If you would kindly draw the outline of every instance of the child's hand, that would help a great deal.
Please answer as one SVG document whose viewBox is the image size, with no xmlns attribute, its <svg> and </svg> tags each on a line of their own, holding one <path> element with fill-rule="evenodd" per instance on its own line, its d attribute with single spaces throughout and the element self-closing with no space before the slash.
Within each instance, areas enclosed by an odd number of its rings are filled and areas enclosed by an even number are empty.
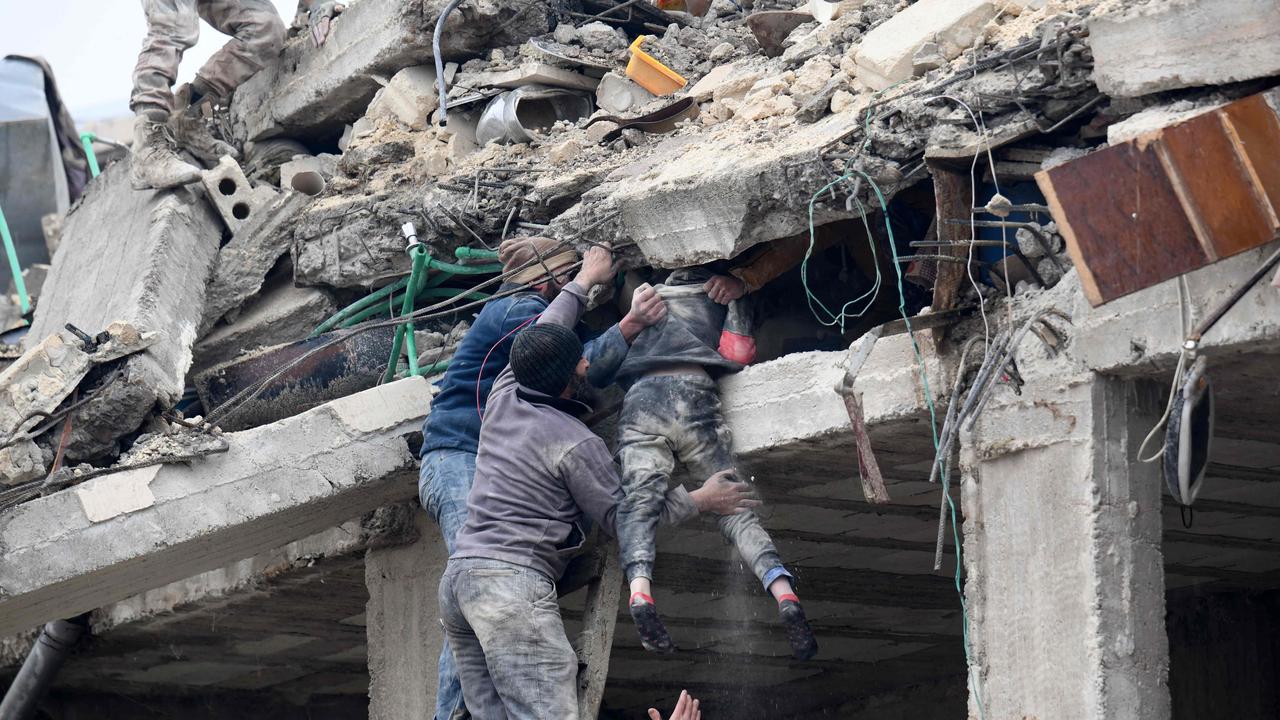
<svg viewBox="0 0 1280 720">
<path fill-rule="evenodd" d="M 687 690 L 682 692 L 677 704 L 673 710 L 668 720 L 701 720 L 701 714 L 699 708 L 699 701 L 688 694 Z M 649 708 L 648 713 L 650 720 L 664 720 L 661 714 L 656 708 Z"/>
<path fill-rule="evenodd" d="M 584 290 L 590 291 L 593 286 L 606 283 L 613 277 L 614 272 L 611 251 L 606 247 L 596 245 L 588 249 L 583 257 L 582 266 L 575 280 L 582 286 Z"/>
<path fill-rule="evenodd" d="M 721 275 L 715 275 L 706 282 L 703 287 L 709 298 L 717 303 L 725 305 L 744 296 L 746 289 L 745 283 L 736 277 Z"/>
<path fill-rule="evenodd" d="M 619 323 L 619 328 L 628 344 L 632 343 L 641 331 L 660 322 L 666 315 L 667 309 L 664 301 L 649 284 L 645 283 L 639 286 L 633 293 L 631 306 L 629 311 Z"/>
<path fill-rule="evenodd" d="M 699 488 L 689 494 L 700 512 L 709 512 L 719 515 L 730 515 L 742 513 L 761 504 L 750 484 L 738 481 L 734 469 L 717 472 Z"/>
</svg>

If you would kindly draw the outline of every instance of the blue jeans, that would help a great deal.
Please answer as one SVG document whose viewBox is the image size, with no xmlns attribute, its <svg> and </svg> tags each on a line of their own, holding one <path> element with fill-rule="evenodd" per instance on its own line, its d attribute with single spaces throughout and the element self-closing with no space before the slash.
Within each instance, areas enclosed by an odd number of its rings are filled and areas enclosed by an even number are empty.
<svg viewBox="0 0 1280 720">
<path fill-rule="evenodd" d="M 467 517 L 467 501 L 474 479 L 476 455 L 463 450 L 442 449 L 430 451 L 422 458 L 419 481 L 419 498 L 422 505 L 439 525 L 450 555 L 455 548 L 455 540 Z M 457 710 L 463 706 L 463 694 L 449 642 L 445 639 L 439 658 L 436 720 L 449 720 Z"/>
<path fill-rule="evenodd" d="M 467 557 L 450 559 L 439 588 L 439 609 L 451 645 L 470 712 L 475 720 L 576 720 L 578 716 L 576 683 L 578 659 L 566 636 L 559 607 L 555 584 L 550 577 L 536 570 L 503 561 Z"/>
</svg>

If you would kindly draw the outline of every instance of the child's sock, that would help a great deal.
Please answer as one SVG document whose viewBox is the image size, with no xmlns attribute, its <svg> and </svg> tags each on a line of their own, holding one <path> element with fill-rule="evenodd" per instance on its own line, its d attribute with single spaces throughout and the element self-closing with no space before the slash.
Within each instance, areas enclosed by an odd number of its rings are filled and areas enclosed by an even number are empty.
<svg viewBox="0 0 1280 720">
<path fill-rule="evenodd" d="M 795 594 L 786 594 L 778 598 L 780 617 L 786 629 L 787 637 L 791 646 L 794 657 L 799 660 L 809 660 L 815 655 L 818 649 L 817 643 L 798 598 Z"/>
<path fill-rule="evenodd" d="M 636 592 L 631 595 L 629 603 L 630 612 L 639 634 L 644 648 L 649 651 L 664 653 L 674 652 L 674 645 L 664 624 L 658 614 L 652 597 L 642 593 Z"/>
</svg>

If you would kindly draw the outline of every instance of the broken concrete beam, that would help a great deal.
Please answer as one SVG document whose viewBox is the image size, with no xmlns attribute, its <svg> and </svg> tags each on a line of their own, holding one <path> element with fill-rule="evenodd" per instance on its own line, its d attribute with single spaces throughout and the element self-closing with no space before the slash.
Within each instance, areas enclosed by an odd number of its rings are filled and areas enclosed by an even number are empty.
<svg viewBox="0 0 1280 720">
<path fill-rule="evenodd" d="M 221 216 L 229 230 L 234 234 L 241 232 L 248 224 L 279 193 L 268 186 L 253 187 L 236 161 L 228 156 L 223 156 L 215 167 L 202 173 L 201 179 L 210 199 Z"/>
<path fill-rule="evenodd" d="M 278 59 L 237 88 L 232 104 L 232 120 L 236 137 L 251 140 L 282 134 L 306 139 L 336 137 L 345 125 L 359 118 L 380 86 L 371 75 L 388 75 L 409 66 L 426 64 L 433 59 L 431 44 L 435 21 L 448 0 L 419 0 L 415 2 L 355 2 L 336 21 L 325 45 L 317 49 L 304 39 L 290 44 Z M 449 17 L 443 29 L 441 51 L 446 59 L 462 60 L 482 53 L 492 46 L 518 44 L 548 30 L 545 14 L 507 3 L 463 3 Z"/>
<path fill-rule="evenodd" d="M 1280 147 L 1280 118 L 1265 96 L 1259 93 L 1176 124 L 1037 173 L 1036 178 L 1067 244 L 1089 302 L 1098 305 L 1240 252 L 1271 242 L 1280 228 L 1280 165 L 1270 148 Z"/>
<path fill-rule="evenodd" d="M 0 374 L 0 438 L 12 439 L 15 435 L 27 433 L 47 420 L 48 416 L 74 391 L 93 366 L 141 351 L 156 341 L 158 332 L 141 333 L 125 323 L 114 323 L 105 330 L 109 337 L 90 352 L 84 349 L 80 340 L 65 330 L 49 336 L 26 352 Z M 29 438 L 0 449 L 0 484 L 15 484 L 43 476 L 46 468 L 39 449 Z"/>
<path fill-rule="evenodd" d="M 31 501 L 0 515 L 0 637 L 54 618 L 68 617 L 267 551 L 334 526 L 383 505 L 415 498 L 417 462 L 405 438 L 418 430 L 430 404 L 430 385 L 416 376 L 350 396 L 271 425 L 225 435 L 231 450 L 193 464 L 157 465 L 95 478 L 81 485 Z"/>
<path fill-rule="evenodd" d="M 942 56 L 951 60 L 973 44 L 984 26 L 995 16 L 996 10 L 990 0 L 922 0 L 903 10 L 865 35 L 855 55 L 857 79 L 872 90 L 881 90 L 913 76 L 913 58 L 926 43 L 935 42 Z"/>
<path fill-rule="evenodd" d="M 196 376 L 194 384 L 206 411 L 214 411 L 244 389 L 275 373 L 288 363 L 312 352 L 307 358 L 267 384 L 254 398 L 238 405 L 234 411 L 221 417 L 217 422 L 226 430 L 237 430 L 267 424 L 376 385 L 385 372 L 392 349 L 393 327 L 386 327 L 363 332 L 339 331 L 295 342 L 268 347 L 214 367 Z M 342 341 L 330 344 L 335 338 L 345 336 Z"/>
<path fill-rule="evenodd" d="M 330 293 L 320 288 L 305 288 L 295 287 L 290 273 L 281 273 L 278 278 L 270 280 L 259 294 L 249 299 L 232 322 L 216 326 L 195 345 L 191 375 L 197 375 L 212 367 L 263 347 L 302 339 L 338 309 Z"/>
<path fill-rule="evenodd" d="M 156 344 L 126 360 L 127 379 L 116 383 L 77 414 L 67 456 L 73 460 L 112 450 L 114 439 L 135 430 L 155 405 L 172 406 L 181 397 L 205 297 L 205 289 L 221 236 L 218 220 L 194 186 L 170 191 L 134 191 L 129 184 L 127 161 L 108 165 L 67 217 L 60 244 L 28 337 L 36 341 L 60 330 L 68 322 L 93 335 L 117 320 L 142 330 L 160 333 Z"/>
<path fill-rule="evenodd" d="M 459 73 L 456 82 L 460 85 L 471 88 L 495 87 L 508 88 L 516 88 L 529 85 L 538 85 L 576 90 L 594 90 L 601 81 L 583 74 L 544 63 L 533 62 L 524 64 L 511 70 L 475 73 Z"/>
<path fill-rule="evenodd" d="M 1123 5 L 1117 11 L 1089 17 L 1089 41 L 1094 61 L 1093 79 L 1101 91 L 1111 96 L 1132 97 L 1188 87 L 1224 84 L 1280 74 L 1280 44 L 1276 40 L 1275 29 L 1280 26 L 1280 4 L 1273 0 L 1168 0 L 1164 1 Z"/>
<path fill-rule="evenodd" d="M 202 336 L 224 315 L 235 309 L 260 290 L 267 274 L 292 245 L 294 221 L 298 214 L 312 199 L 307 195 L 292 191 L 277 194 L 271 203 L 259 205 L 240 226 L 233 237 L 218 253 L 216 267 L 207 287 L 204 312 L 198 333 Z"/>
<path fill-rule="evenodd" d="M 382 193 L 374 195 L 344 196 L 333 195 L 319 199 L 299 215 L 291 252 L 295 282 L 303 286 L 322 285 L 333 287 L 370 287 L 385 279 L 403 276 L 409 272 L 410 264 L 404 249 L 404 241 L 395 234 L 385 232 L 386 228 L 399 226 L 405 195 Z"/>
<path fill-rule="evenodd" d="M 701 143 L 690 143 L 679 137 L 667 140 L 648 156 L 607 176 L 605 183 L 583 195 L 579 211 L 564 214 L 551 221 L 552 232 L 579 233 L 581 227 L 598 227 L 588 239 L 602 241 L 634 240 L 650 266 L 673 268 L 730 258 L 755 244 L 809 231 L 808 205 L 814 193 L 831 180 L 824 166 L 815 160 L 814 149 L 837 139 L 858 121 L 856 111 L 850 110 L 764 142 L 736 134 Z M 842 203 L 816 203 L 813 222 L 820 224 L 851 217 Z"/>
</svg>

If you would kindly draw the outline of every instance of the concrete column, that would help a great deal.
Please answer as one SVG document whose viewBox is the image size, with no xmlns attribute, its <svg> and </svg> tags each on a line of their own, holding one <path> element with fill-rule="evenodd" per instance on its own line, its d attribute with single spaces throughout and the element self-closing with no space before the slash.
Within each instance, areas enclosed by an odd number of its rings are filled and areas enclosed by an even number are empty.
<svg viewBox="0 0 1280 720">
<path fill-rule="evenodd" d="M 1030 361 L 1036 338 L 1031 337 L 1018 357 L 1028 382 L 1020 397 L 1001 386 L 962 450 L 965 563 L 972 652 L 970 718 L 977 718 L 979 698 L 985 718 L 1087 719 L 1166 719 L 1170 717 L 1163 567 L 1161 549 L 1161 482 L 1155 466 L 1135 462 L 1138 446 L 1161 412 L 1159 389 L 1087 373 L 1064 372 L 1060 364 Z"/>
<path fill-rule="evenodd" d="M 438 660 L 443 634 L 439 621 L 437 594 L 439 581 L 448 557 L 447 549 L 437 527 L 423 511 L 414 513 L 419 538 L 412 544 L 369 550 L 366 555 L 366 582 L 369 593 L 366 615 L 370 688 L 369 720 L 430 720 L 434 715 L 437 685 Z"/>
</svg>

